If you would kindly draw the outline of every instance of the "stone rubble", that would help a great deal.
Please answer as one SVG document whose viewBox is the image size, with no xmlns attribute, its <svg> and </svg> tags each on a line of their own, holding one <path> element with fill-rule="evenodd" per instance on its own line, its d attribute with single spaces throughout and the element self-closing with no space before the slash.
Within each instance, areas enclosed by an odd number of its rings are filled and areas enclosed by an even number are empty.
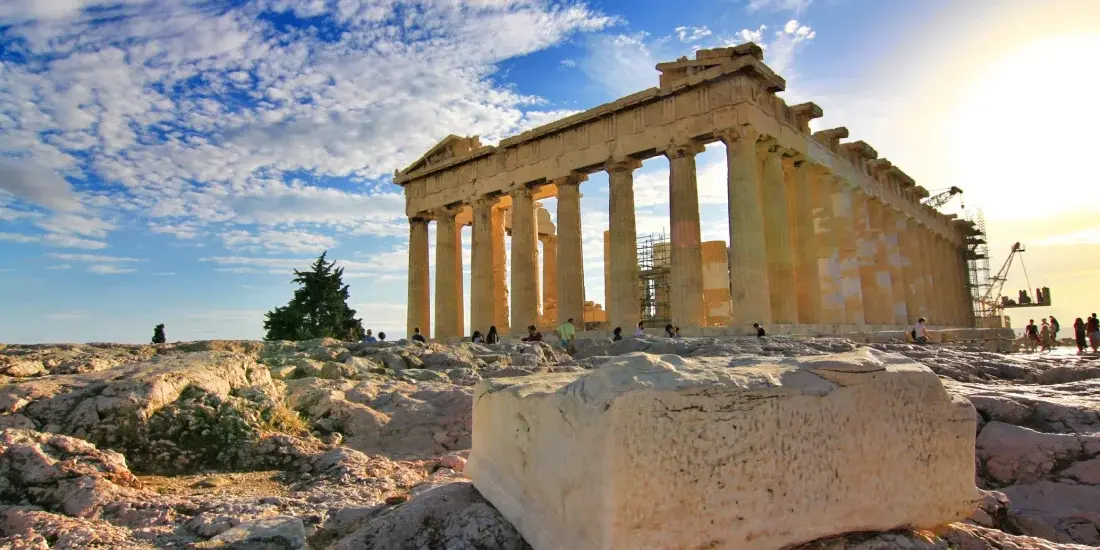
<svg viewBox="0 0 1100 550">
<path fill-rule="evenodd" d="M 529 548 L 518 532 L 464 477 L 471 436 L 474 385 L 488 379 L 589 370 L 629 352 L 682 355 L 743 369 L 761 361 L 850 352 L 862 346 L 841 338 L 686 338 L 678 341 L 649 337 L 618 342 L 580 340 L 575 359 L 545 343 L 506 342 L 495 346 L 398 343 L 363 344 L 324 339 L 302 342 L 215 341 L 149 346 L 106 344 L 0 346 L 0 548 L 111 549 L 256 547 L 250 541 L 304 548 Z M 840 533 L 792 549 L 954 548 L 962 550 L 1011 548 L 1067 550 L 1100 545 L 1100 378 L 1096 356 L 1006 355 L 954 345 L 921 347 L 886 340 L 869 347 L 914 359 L 939 374 L 948 394 L 970 400 L 976 411 L 975 481 L 983 500 L 968 520 L 927 531 Z"/>
</svg>

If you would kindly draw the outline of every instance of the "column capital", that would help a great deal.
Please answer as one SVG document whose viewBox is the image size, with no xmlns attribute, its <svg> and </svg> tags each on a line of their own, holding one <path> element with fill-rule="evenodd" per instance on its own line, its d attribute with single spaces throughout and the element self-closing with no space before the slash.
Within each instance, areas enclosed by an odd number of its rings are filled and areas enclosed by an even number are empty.
<svg viewBox="0 0 1100 550">
<path fill-rule="evenodd" d="M 470 205 L 474 210 L 491 209 L 499 202 L 499 198 L 494 194 L 487 194 L 485 195 L 481 195 L 469 200 Z"/>
<path fill-rule="evenodd" d="M 785 154 L 785 149 L 779 145 L 775 139 L 768 137 L 757 142 L 758 154 L 765 155 L 769 157 L 779 157 Z"/>
<path fill-rule="evenodd" d="M 526 185 L 521 184 L 513 187 L 507 192 L 513 199 L 521 197 L 529 198 L 533 198 L 533 190 Z"/>
<path fill-rule="evenodd" d="M 761 134 L 754 127 L 747 125 L 742 125 L 724 129 L 714 132 L 715 137 L 728 146 L 741 141 L 747 141 L 756 142 L 761 138 Z"/>
<path fill-rule="evenodd" d="M 421 223 L 426 224 L 432 220 L 433 218 L 432 214 L 428 212 L 420 212 L 415 215 L 408 218 L 409 224 L 416 224 Z"/>
<path fill-rule="evenodd" d="M 571 172 L 569 175 L 554 179 L 550 183 L 558 187 L 569 185 L 577 186 L 588 179 L 588 175 L 580 172 Z"/>
<path fill-rule="evenodd" d="M 432 218 L 438 221 L 456 217 L 461 210 L 461 205 L 457 205 L 452 207 L 440 207 L 432 210 L 431 213 Z"/>
<path fill-rule="evenodd" d="M 664 149 L 660 151 L 665 156 L 670 159 L 696 155 L 705 151 L 705 145 L 689 139 L 685 140 L 671 141 Z"/>
<path fill-rule="evenodd" d="M 557 235 L 549 234 L 540 234 L 538 235 L 538 239 L 543 242 L 553 242 L 557 240 Z"/>
<path fill-rule="evenodd" d="M 607 172 L 632 172 L 641 167 L 642 161 L 639 160 L 632 157 L 619 157 L 606 160 L 604 167 Z"/>
</svg>

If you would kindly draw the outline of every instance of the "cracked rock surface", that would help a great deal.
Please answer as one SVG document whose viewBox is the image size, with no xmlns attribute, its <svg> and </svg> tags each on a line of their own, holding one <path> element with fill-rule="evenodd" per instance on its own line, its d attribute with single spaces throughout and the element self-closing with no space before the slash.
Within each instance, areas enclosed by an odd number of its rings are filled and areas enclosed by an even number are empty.
<svg viewBox="0 0 1100 550">
<path fill-rule="evenodd" d="M 763 360 L 848 352 L 864 345 L 838 338 L 691 338 L 680 340 L 647 337 L 616 342 L 580 340 L 575 358 L 546 343 L 506 342 L 496 346 L 420 344 L 401 341 L 366 345 L 329 339 L 300 342 L 211 341 L 161 345 L 80 344 L 0 346 L 0 548 L 144 549 L 149 548 L 440 548 L 499 549 L 530 548 L 514 527 L 453 468 L 463 468 L 471 440 L 473 386 L 481 380 L 593 369 L 629 352 L 708 358 L 736 370 Z M 796 547 L 807 549 L 1073 549 L 1100 546 L 1100 361 L 1090 356 L 1001 354 L 958 346 L 913 346 L 884 340 L 870 347 L 911 358 L 936 372 L 950 394 L 970 400 L 977 412 L 975 481 L 983 500 L 969 520 L 926 531 L 843 533 Z"/>
</svg>

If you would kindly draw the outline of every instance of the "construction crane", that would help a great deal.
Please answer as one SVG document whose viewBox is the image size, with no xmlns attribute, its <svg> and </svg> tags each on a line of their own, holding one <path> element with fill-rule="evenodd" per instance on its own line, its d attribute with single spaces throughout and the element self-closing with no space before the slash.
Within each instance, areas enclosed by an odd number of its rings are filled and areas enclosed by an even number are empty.
<svg viewBox="0 0 1100 550">
<path fill-rule="evenodd" d="M 951 200 L 956 195 L 963 193 L 962 189 L 955 186 L 949 188 L 936 193 L 923 200 L 922 204 L 930 206 L 937 209 L 941 207 Z"/>
<path fill-rule="evenodd" d="M 987 292 L 980 299 L 979 309 L 987 315 L 999 317 L 1003 309 L 1010 308 L 1035 307 L 1046 307 L 1051 305 L 1050 289 L 1048 287 L 1036 288 L 1036 294 L 1034 299 L 1027 294 L 1031 286 L 1022 254 L 1026 249 L 1018 242 L 1013 244 L 1008 257 L 996 275 L 991 276 Z M 1016 300 L 1002 295 L 1003 287 L 1007 280 L 1009 272 L 1014 261 L 1018 256 L 1029 289 L 1018 290 L 1018 296 Z"/>
</svg>

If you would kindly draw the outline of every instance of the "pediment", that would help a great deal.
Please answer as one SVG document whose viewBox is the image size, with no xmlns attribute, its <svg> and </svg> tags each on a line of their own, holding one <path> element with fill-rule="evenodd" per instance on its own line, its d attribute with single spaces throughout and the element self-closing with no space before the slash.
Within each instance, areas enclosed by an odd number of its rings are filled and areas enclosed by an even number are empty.
<svg viewBox="0 0 1100 550">
<path fill-rule="evenodd" d="M 430 149 L 421 157 L 398 174 L 406 174 L 454 159 L 462 157 L 481 147 L 479 136 L 462 137 L 452 134 L 446 137 Z"/>
</svg>

